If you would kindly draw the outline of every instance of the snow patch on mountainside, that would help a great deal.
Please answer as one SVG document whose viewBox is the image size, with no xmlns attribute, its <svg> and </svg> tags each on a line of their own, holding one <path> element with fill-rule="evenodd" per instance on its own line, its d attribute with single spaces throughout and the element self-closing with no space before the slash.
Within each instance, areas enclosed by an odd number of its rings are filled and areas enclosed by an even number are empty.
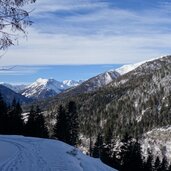
<svg viewBox="0 0 171 171">
<path fill-rule="evenodd" d="M 85 81 L 81 80 L 77 81 L 73 80 L 64 80 L 62 83 L 67 86 L 70 87 L 74 87 L 79 85 Z"/>
<path fill-rule="evenodd" d="M 104 74 L 104 81 L 105 85 L 109 84 L 111 82 L 119 76 L 120 75 L 115 72 L 107 72 L 105 73 Z"/>
<path fill-rule="evenodd" d="M 151 150 L 155 157 L 159 156 L 161 159 L 163 156 L 167 157 L 168 161 L 171 161 L 171 126 L 166 127 L 156 128 L 150 131 L 145 134 L 144 135 L 142 143 L 142 149 L 144 154 L 147 155 L 148 149 L 152 149 Z"/>
<path fill-rule="evenodd" d="M 93 91 L 98 89 L 99 88 L 104 86 L 107 85 L 120 76 L 120 74 L 115 71 L 107 71 L 109 72 L 105 72 L 94 77 L 85 82 L 85 86 L 87 87 L 87 92 Z"/>
<path fill-rule="evenodd" d="M 111 168 L 104 164 L 98 159 L 95 159 L 85 155 L 77 149 L 73 147 L 59 141 L 53 140 L 34 138 L 18 136 L 0 136 L 0 170 L 3 171 L 49 171 L 88 171 L 117 171 Z"/>
<path fill-rule="evenodd" d="M 119 73 L 121 75 L 123 75 L 135 69 L 141 65 L 147 62 L 148 62 L 158 59 L 162 58 L 164 56 L 160 56 L 162 57 L 154 58 L 140 62 L 133 64 L 124 65 L 121 67 L 117 69 L 114 70 Z"/>
</svg>

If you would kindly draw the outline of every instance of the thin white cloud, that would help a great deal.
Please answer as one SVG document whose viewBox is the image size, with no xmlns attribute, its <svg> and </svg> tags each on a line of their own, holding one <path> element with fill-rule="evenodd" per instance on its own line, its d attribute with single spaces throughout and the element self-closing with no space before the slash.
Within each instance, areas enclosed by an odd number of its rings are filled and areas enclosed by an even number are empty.
<svg viewBox="0 0 171 171">
<path fill-rule="evenodd" d="M 32 14 L 37 16 L 37 15 L 41 16 L 43 12 L 43 14 L 50 12 L 55 12 L 63 10 L 68 11 L 82 9 L 89 9 L 100 8 L 104 8 L 108 6 L 108 3 L 103 2 L 99 2 L 98 0 L 91 1 L 93 0 L 84 0 L 86 1 L 80 0 L 40 0 L 42 1 L 37 1 L 35 5 L 30 5 L 27 9 L 33 8 L 34 10 Z"/>
<path fill-rule="evenodd" d="M 33 17 L 35 18 L 35 23 L 31 29 L 29 29 L 28 41 L 20 39 L 20 45 L 9 49 L 8 53 L 1 59 L 1 65 L 37 64 L 81 64 L 124 63 L 135 62 L 147 59 L 151 57 L 169 54 L 171 50 L 170 42 L 171 38 L 171 33 L 169 29 L 171 24 L 170 15 L 169 17 L 170 12 L 166 10 L 167 5 L 163 3 L 159 4 L 156 8 L 149 9 L 145 9 L 140 12 L 131 10 L 112 7 L 106 2 L 101 3 L 97 0 L 64 0 L 42 0 L 37 3 L 37 7 L 33 13 Z M 59 11 L 74 13 L 72 15 L 62 16 L 57 16 Z M 92 12 L 78 13 L 75 11 L 89 10 Z"/>
<path fill-rule="evenodd" d="M 0 75 L 15 76 L 15 75 L 18 76 L 22 76 L 27 75 L 34 74 L 43 69 L 48 69 L 48 66 L 44 66 L 26 65 L 28 66 L 24 65 L 16 66 L 11 65 L 13 66 L 7 65 L 9 66 L 1 66 L 0 69 Z"/>
<path fill-rule="evenodd" d="M 30 41 L 22 42 L 18 47 L 14 47 L 10 49 L 8 53 L 1 60 L 1 64 L 5 65 L 28 64 L 85 64 L 108 63 L 123 63 L 127 62 L 138 61 L 148 58 L 152 56 L 159 56 L 166 53 L 165 48 L 169 49 L 170 45 L 171 36 L 170 34 L 162 35 L 164 34 L 159 35 L 159 34 L 148 37 L 149 36 L 112 36 L 114 37 L 108 36 L 73 36 L 63 35 L 41 34 L 36 32 L 32 30 L 30 34 Z"/>
</svg>

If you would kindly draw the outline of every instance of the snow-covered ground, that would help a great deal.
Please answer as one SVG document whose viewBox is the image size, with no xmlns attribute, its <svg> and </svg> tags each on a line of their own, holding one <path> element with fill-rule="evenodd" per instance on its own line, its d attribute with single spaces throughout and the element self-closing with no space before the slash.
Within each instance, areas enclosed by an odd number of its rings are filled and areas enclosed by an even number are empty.
<svg viewBox="0 0 171 171">
<path fill-rule="evenodd" d="M 34 138 L 19 136 L 4 136 L 0 135 L 0 171 L 117 171 L 102 163 L 99 159 L 95 159 L 85 155 L 75 148 L 59 141 L 53 140 Z"/>
</svg>

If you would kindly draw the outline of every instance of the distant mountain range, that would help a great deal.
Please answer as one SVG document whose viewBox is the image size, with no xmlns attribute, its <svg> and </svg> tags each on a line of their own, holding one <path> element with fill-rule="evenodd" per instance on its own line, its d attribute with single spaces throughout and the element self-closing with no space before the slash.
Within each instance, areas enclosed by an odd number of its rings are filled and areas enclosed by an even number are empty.
<svg viewBox="0 0 171 171">
<path fill-rule="evenodd" d="M 20 92 L 23 96 L 34 99 L 43 99 L 54 96 L 60 93 L 69 88 L 77 86 L 83 82 L 83 81 L 66 80 L 62 82 L 58 81 L 57 81 L 54 79 L 47 79 L 39 78 L 33 83 L 27 86 Z"/>
<path fill-rule="evenodd" d="M 17 95 L 21 95 L 27 98 L 32 99 L 37 99 L 39 100 L 44 99 L 58 95 L 59 98 L 74 95 L 86 93 L 90 92 L 95 91 L 109 84 L 114 81 L 114 80 L 131 71 L 134 70 L 140 66 L 144 63 L 152 61 L 153 60 L 147 60 L 149 61 L 145 61 L 134 64 L 127 65 L 123 65 L 122 67 L 113 70 L 107 71 L 89 79 L 85 81 L 79 80 L 80 81 L 70 80 L 58 81 L 54 79 L 48 79 L 40 78 L 36 80 L 36 81 L 29 85 L 13 85 L 6 83 L 0 83 L 2 85 L 8 88 L 13 91 L 13 94 L 17 92 Z"/>
<path fill-rule="evenodd" d="M 6 102 L 6 103 L 11 104 L 14 98 L 17 99 L 15 100 L 21 103 L 27 103 L 31 102 L 31 99 L 28 98 L 18 93 L 17 93 L 11 89 L 3 85 L 0 85 L 0 92 L 3 98 Z"/>
<path fill-rule="evenodd" d="M 0 83 L 0 85 L 2 85 L 7 88 L 13 91 L 13 94 L 22 95 L 22 97 L 30 98 L 31 99 L 43 99 L 54 96 L 60 93 L 69 88 L 77 86 L 83 82 L 82 80 L 77 81 L 73 80 L 66 80 L 62 82 L 58 81 L 57 81 L 54 79 L 46 79 L 40 78 L 36 80 L 36 81 L 29 85 L 14 85 L 6 83 Z"/>
<path fill-rule="evenodd" d="M 14 85 L 7 83 L 2 83 L 4 82 L 0 83 L 0 85 L 2 85 L 12 90 L 17 93 L 19 93 L 26 88 L 27 85 Z"/>
<path fill-rule="evenodd" d="M 106 86 L 118 78 L 127 73 L 133 70 L 134 70 L 140 66 L 145 63 L 154 60 L 152 59 L 150 60 L 141 62 L 133 64 L 125 65 L 119 68 L 107 71 L 89 79 L 76 87 L 74 87 L 63 92 L 58 95 L 59 98 L 65 98 L 67 96 L 76 95 L 90 92 L 95 91 Z"/>
</svg>

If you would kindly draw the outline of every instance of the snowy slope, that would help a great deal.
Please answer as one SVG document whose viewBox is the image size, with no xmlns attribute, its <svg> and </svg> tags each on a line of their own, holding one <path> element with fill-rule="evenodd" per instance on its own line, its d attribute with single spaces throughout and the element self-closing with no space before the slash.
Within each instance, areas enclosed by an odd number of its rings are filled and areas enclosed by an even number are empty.
<svg viewBox="0 0 171 171">
<path fill-rule="evenodd" d="M 64 80 L 62 83 L 67 86 L 70 87 L 74 87 L 79 85 L 85 81 L 81 80 L 77 81 L 73 80 Z"/>
<path fill-rule="evenodd" d="M 119 73 L 121 75 L 123 75 L 137 68 L 143 64 L 147 62 L 154 61 L 152 60 L 163 58 L 161 57 L 157 58 L 153 58 L 149 60 L 144 61 L 133 64 L 124 65 L 121 67 L 117 69 L 114 70 Z"/>
<path fill-rule="evenodd" d="M 33 138 L 28 138 L 20 136 L 0 136 L 0 170 L 3 171 L 115 171 L 115 170 L 103 164 L 100 160 L 91 158 L 83 154 L 78 150 L 73 147 L 58 141 L 52 140 Z"/>
<path fill-rule="evenodd" d="M 87 92 L 97 90 L 97 89 L 102 87 L 105 86 L 110 83 L 114 80 L 120 76 L 120 74 L 118 72 L 114 71 L 109 71 L 105 72 L 94 77 L 89 79 L 90 80 L 85 81 L 82 85 L 85 85 L 87 88 Z"/>
</svg>

